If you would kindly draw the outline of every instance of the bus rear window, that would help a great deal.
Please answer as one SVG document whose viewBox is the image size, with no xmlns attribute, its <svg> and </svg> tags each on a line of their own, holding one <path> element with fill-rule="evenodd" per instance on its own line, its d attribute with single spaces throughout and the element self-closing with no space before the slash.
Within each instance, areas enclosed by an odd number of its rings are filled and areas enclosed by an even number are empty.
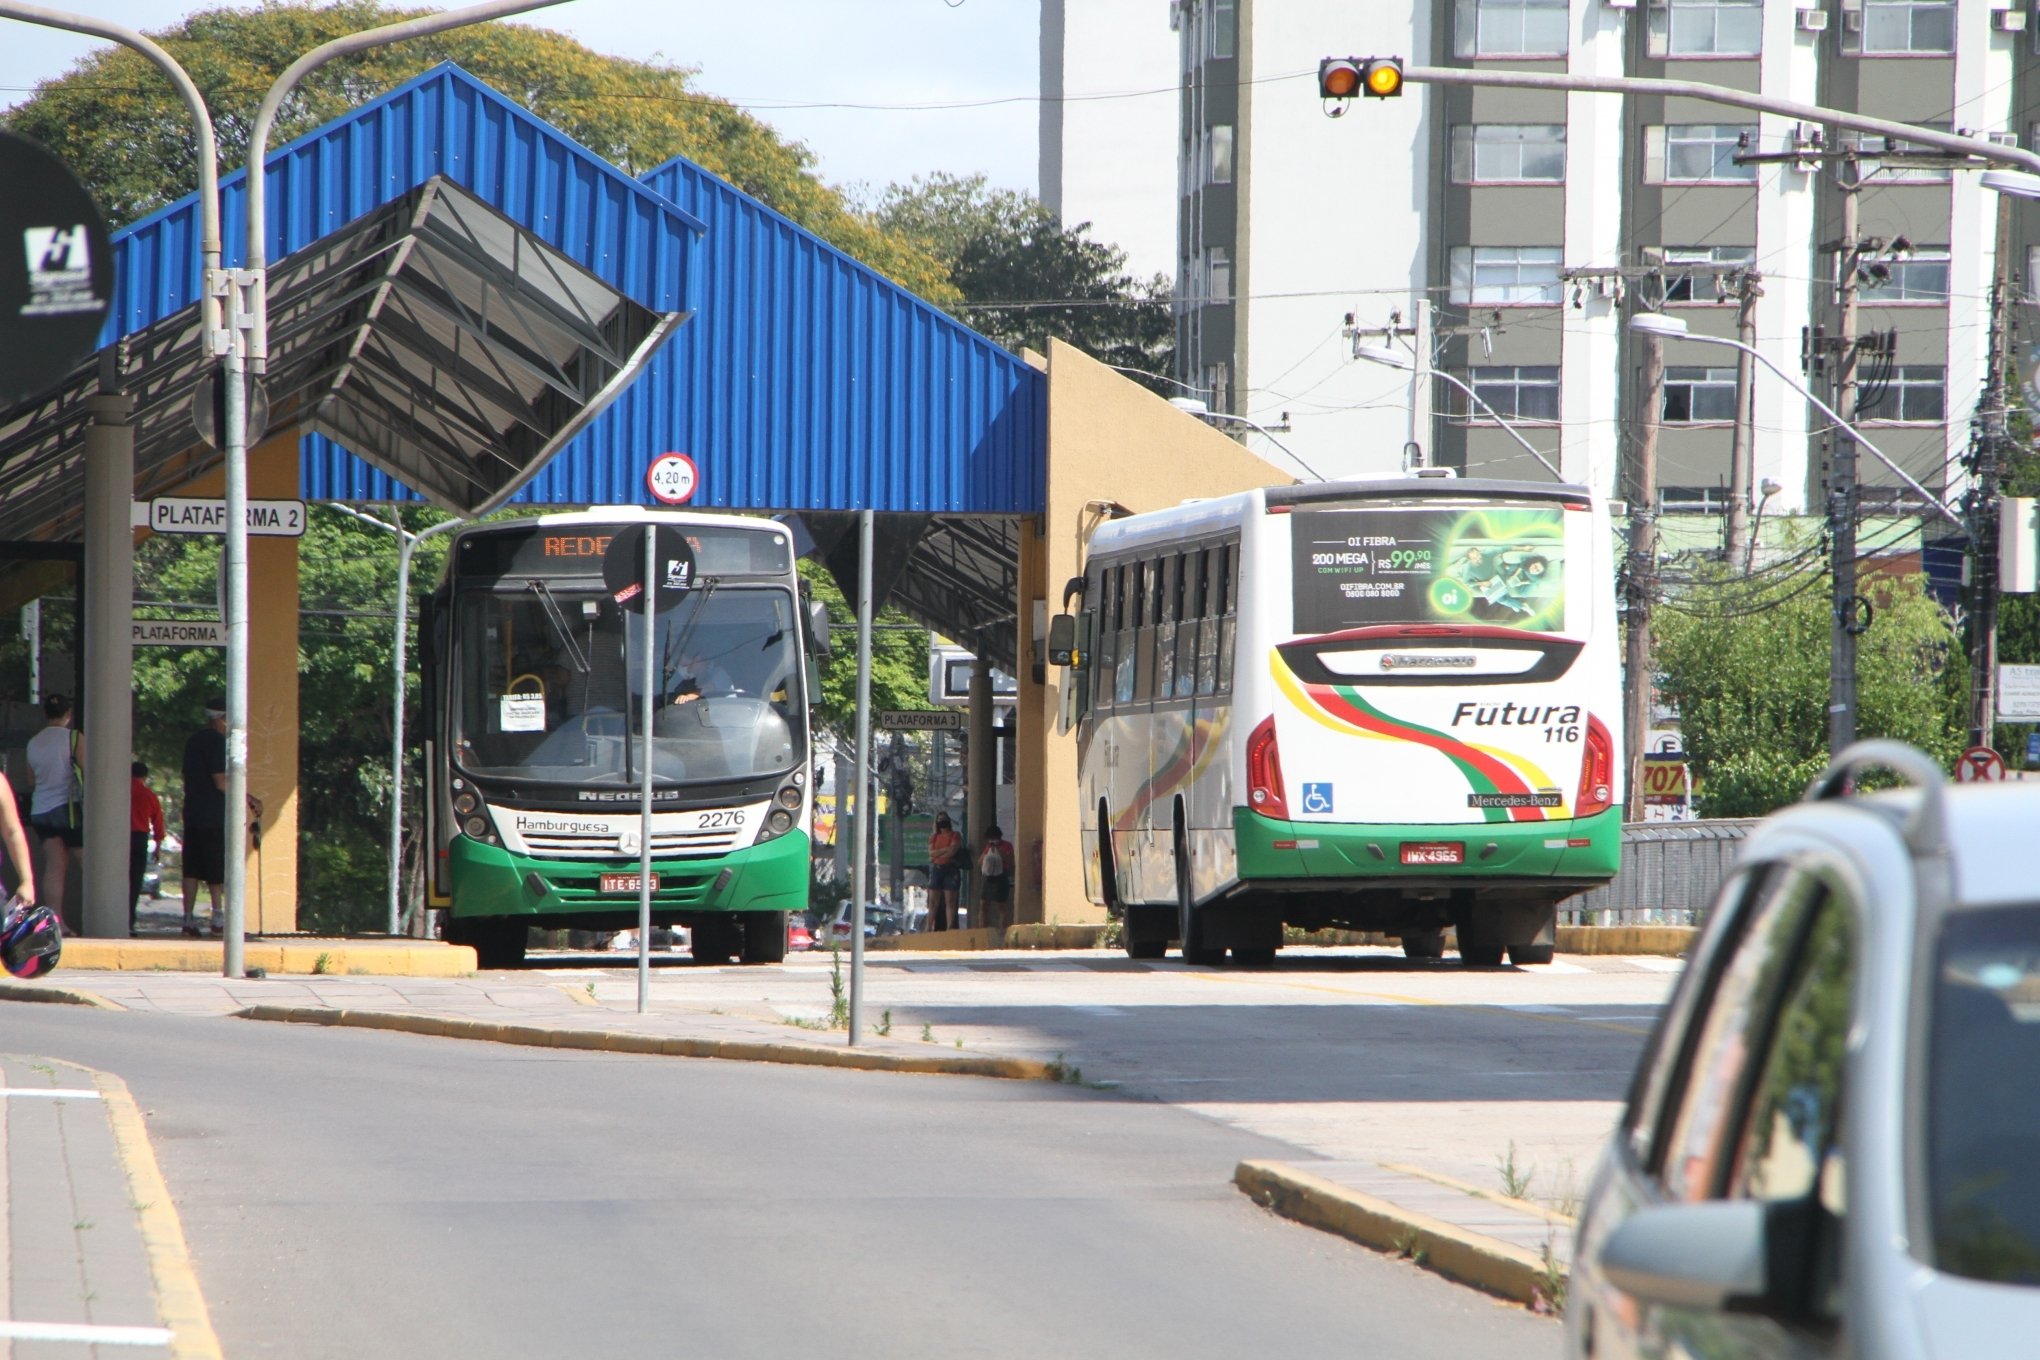
<svg viewBox="0 0 2040 1360">
<path fill-rule="evenodd" d="M 1300 508 L 1293 513 L 1294 627 L 1298 634 L 1322 634 L 1363 627 L 1404 624 L 1458 624 L 1554 633 L 1568 632 L 1567 521 L 1561 505 L 1536 503 L 1449 507 L 1368 505 L 1349 508 Z"/>
</svg>

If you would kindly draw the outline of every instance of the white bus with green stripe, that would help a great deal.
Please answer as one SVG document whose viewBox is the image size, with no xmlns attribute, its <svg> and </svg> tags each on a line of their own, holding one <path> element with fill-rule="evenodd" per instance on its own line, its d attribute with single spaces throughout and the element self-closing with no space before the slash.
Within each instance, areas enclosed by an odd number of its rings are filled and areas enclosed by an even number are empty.
<svg viewBox="0 0 2040 1360">
<path fill-rule="evenodd" d="M 1422 476 L 1266 488 L 1104 522 L 1089 541 L 1084 576 L 1069 585 L 1078 612 L 1056 621 L 1050 657 L 1068 663 L 1065 716 L 1077 729 L 1088 894 L 1123 919 L 1127 952 L 1158 959 L 1174 941 L 1190 962 L 1271 962 L 1286 925 L 1384 932 L 1415 958 L 1441 957 L 1450 926 L 1464 963 L 1549 962 L 1558 903 L 1614 876 L 1620 852 L 1623 762 L 1614 555 L 1607 505 L 1584 487 Z"/>
</svg>

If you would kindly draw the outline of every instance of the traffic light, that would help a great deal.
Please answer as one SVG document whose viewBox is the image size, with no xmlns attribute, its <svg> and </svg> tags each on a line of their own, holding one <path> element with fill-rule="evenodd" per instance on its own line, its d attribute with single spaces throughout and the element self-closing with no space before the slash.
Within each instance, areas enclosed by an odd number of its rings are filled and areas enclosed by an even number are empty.
<svg viewBox="0 0 2040 1360">
<path fill-rule="evenodd" d="M 1319 71 L 1320 96 L 1324 99 L 1349 99 L 1359 95 L 1376 98 L 1400 97 L 1403 84 L 1403 70 L 1400 58 L 1328 58 L 1321 61 Z"/>
</svg>

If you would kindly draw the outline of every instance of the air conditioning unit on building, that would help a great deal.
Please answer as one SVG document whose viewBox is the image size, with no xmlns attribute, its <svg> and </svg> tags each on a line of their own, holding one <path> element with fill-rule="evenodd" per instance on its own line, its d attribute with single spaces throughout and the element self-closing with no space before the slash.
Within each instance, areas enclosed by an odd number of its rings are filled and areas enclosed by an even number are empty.
<svg viewBox="0 0 2040 1360">
<path fill-rule="evenodd" d="M 2006 33 L 2020 33 L 2026 31 L 2028 24 L 2028 16 L 2022 9 L 2001 9 L 1992 12 L 1992 26 L 1995 31 Z"/>
<path fill-rule="evenodd" d="M 1864 21 L 1864 14 L 1859 10 L 1850 10 L 1843 13 L 1843 28 L 1847 33 L 1859 34 L 1863 31 Z"/>
<path fill-rule="evenodd" d="M 2010 131 L 1991 131 L 1983 134 L 1984 138 L 1991 143 L 2000 146 L 2015 148 L 2019 146 L 2019 140 L 2017 134 Z M 2011 31 L 2023 31 L 2021 30 L 2007 30 Z M 2020 15 L 2021 20 L 2025 17 Z"/>
<path fill-rule="evenodd" d="M 1801 8 L 1795 11 L 1795 26 L 1800 32 L 1819 33 L 1827 31 L 1829 16 L 1823 8 Z"/>
</svg>

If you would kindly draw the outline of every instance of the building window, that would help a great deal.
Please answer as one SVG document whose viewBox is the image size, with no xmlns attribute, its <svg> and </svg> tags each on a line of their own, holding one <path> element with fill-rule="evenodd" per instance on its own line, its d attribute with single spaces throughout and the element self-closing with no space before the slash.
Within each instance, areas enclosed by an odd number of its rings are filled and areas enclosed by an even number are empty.
<svg viewBox="0 0 2040 1360">
<path fill-rule="evenodd" d="M 1461 124 L 1451 129 L 1451 173 L 1454 184 L 1520 183 L 1562 183 L 1565 171 L 1565 129 L 1563 125 Z"/>
<path fill-rule="evenodd" d="M 1859 173 L 1866 177 L 1874 174 L 1878 184 L 1905 183 L 1945 183 L 1950 181 L 1953 158 L 1947 158 L 1935 148 L 1911 145 L 1901 140 L 1868 133 L 1845 131 L 1842 135 L 1843 146 L 1858 153 Z M 1945 123 L 1922 123 L 1921 126 L 1943 132 L 1951 131 L 1953 125 Z M 1920 156 L 1924 163 L 1905 164 L 1904 159 L 1908 154 Z"/>
<path fill-rule="evenodd" d="M 1450 253 L 1450 301 L 1466 305 L 1556 305 L 1560 299 L 1561 248 L 1551 247 L 1501 247 L 1453 247 Z"/>
<path fill-rule="evenodd" d="M 1950 53 L 1954 50 L 1956 3 L 1929 3 L 1924 0 L 1869 0 L 1863 5 L 1861 51 L 1865 54 Z"/>
<path fill-rule="evenodd" d="M 1214 305 L 1227 304 L 1232 301 L 1232 282 L 1229 250 L 1221 247 L 1211 247 L 1206 251 L 1207 300 Z"/>
<path fill-rule="evenodd" d="M 1754 261 L 1754 248 L 1749 246 L 1716 246 L 1712 247 L 1664 247 L 1662 261 L 1665 303 L 1717 305 L 1734 301 L 1729 285 L 1733 270 L 1747 267 Z"/>
<path fill-rule="evenodd" d="M 1727 422 L 1734 420 L 1736 403 L 1736 371 L 1734 367 L 1706 367 L 1666 366 L 1662 419 L 1667 423 Z"/>
<path fill-rule="evenodd" d="M 1525 366 L 1491 365 L 1471 367 L 1463 377 L 1479 400 L 1471 400 L 1454 387 L 1455 400 L 1455 417 L 1470 423 L 1492 423 L 1496 420 L 1554 422 L 1559 419 L 1559 368 L 1555 366 Z"/>
<path fill-rule="evenodd" d="M 1215 411 L 1231 411 L 1232 405 L 1229 364 L 1220 363 L 1207 366 L 1204 371 L 1204 387 L 1209 409 Z"/>
<path fill-rule="evenodd" d="M 1950 254 L 1946 248 L 1919 249 L 1906 258 L 1866 262 L 1859 270 L 1858 302 L 1882 304 L 1901 303 L 1939 305 L 1948 302 Z"/>
<path fill-rule="evenodd" d="M 1214 59 L 1230 59 L 1236 55 L 1237 8 L 1236 0 L 1211 0 L 1210 11 L 1209 46 L 1210 56 Z"/>
<path fill-rule="evenodd" d="M 1205 132 L 1206 150 L 1205 163 L 1209 183 L 1218 184 L 1230 183 L 1233 178 L 1233 160 L 1234 130 L 1231 125 L 1214 125 Z"/>
<path fill-rule="evenodd" d="M 1455 0 L 1455 54 L 1462 57 L 1546 55 L 1561 56 L 1568 52 L 1568 0 Z"/>
<path fill-rule="evenodd" d="M 1944 365 L 1899 365 L 1894 367 L 1890 379 L 1869 401 L 1859 403 L 1859 418 L 1884 422 L 1941 423 L 1946 419 L 1945 381 L 1946 370 Z"/>
<path fill-rule="evenodd" d="M 1649 183 L 1750 183 L 1757 178 L 1754 164 L 1737 165 L 1734 158 L 1740 150 L 1755 143 L 1757 129 L 1755 124 L 1683 124 L 1646 127 L 1645 141 L 1645 179 Z"/>
<path fill-rule="evenodd" d="M 1726 489 L 1722 487 L 1684 486 L 1660 486 L 1658 494 L 1658 508 L 1661 514 L 1722 514 L 1726 512 L 1729 497 Z"/>
<path fill-rule="evenodd" d="M 1761 52 L 1762 0 L 1672 0 L 1668 5 L 1649 8 L 1649 49 L 1652 56 L 1749 56 Z"/>
</svg>

